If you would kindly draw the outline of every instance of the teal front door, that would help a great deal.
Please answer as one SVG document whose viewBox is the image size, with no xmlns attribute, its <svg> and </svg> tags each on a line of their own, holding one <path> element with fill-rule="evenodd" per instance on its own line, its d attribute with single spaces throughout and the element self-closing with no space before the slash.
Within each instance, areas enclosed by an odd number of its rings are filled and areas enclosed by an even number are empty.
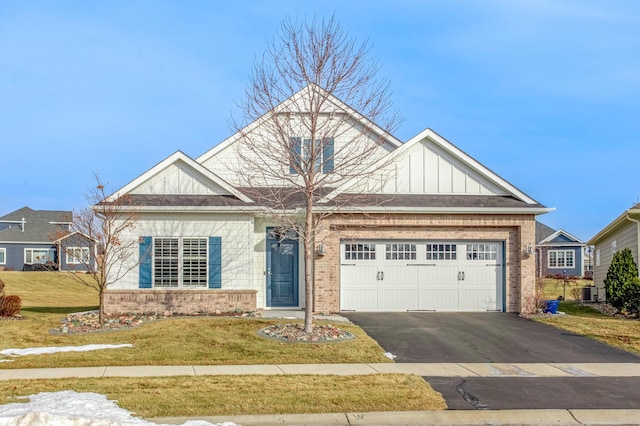
<svg viewBox="0 0 640 426">
<path fill-rule="evenodd" d="M 267 241 L 266 278 L 267 296 L 266 305 L 269 307 L 298 307 L 298 241 L 291 239 L 275 239 L 269 238 L 269 232 Z"/>
</svg>

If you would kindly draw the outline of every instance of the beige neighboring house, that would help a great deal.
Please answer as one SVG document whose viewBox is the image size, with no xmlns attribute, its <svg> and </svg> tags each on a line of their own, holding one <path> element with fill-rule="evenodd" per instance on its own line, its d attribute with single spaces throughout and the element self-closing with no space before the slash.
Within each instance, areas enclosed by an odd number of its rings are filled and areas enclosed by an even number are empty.
<svg viewBox="0 0 640 426">
<path fill-rule="evenodd" d="M 228 165 L 240 170 L 245 166 L 239 154 L 244 140 L 238 132 L 195 159 L 179 151 L 164 160 L 115 193 L 128 195 L 142 207 L 134 232 L 124 237 L 139 243 L 140 264 L 106 291 L 106 312 L 171 310 L 176 313 L 212 312 L 216 310 L 301 309 L 312 302 L 314 312 L 367 311 L 477 311 L 521 312 L 533 299 L 535 276 L 535 216 L 551 211 L 432 130 L 426 129 L 404 143 L 388 134 L 335 97 L 330 97 L 331 111 L 327 119 L 341 114 L 347 127 L 332 137 L 323 139 L 322 173 L 332 173 L 346 142 L 341 135 L 362 133 L 363 143 L 375 141 L 377 153 L 370 162 L 388 159 L 383 173 L 389 177 L 384 186 L 365 198 L 356 191 L 368 184 L 355 178 L 336 188 L 324 188 L 325 196 L 317 205 L 317 211 L 329 216 L 327 232 L 319 238 L 314 261 L 314 300 L 305 300 L 302 243 L 264 216 L 266 206 L 255 199 Z M 298 144 L 309 135 L 291 134 L 292 153 L 275 165 L 289 174 L 291 158 L 304 155 Z M 290 112 L 297 104 L 287 101 L 274 111 L 283 111 L 287 120 L 297 120 L 305 111 Z M 260 119 L 241 131 L 264 136 Z M 282 189 L 282 182 L 271 182 L 264 190 Z M 293 200 L 290 209 L 293 215 L 300 206 Z M 305 96 L 309 87 L 290 98 Z"/>
<path fill-rule="evenodd" d="M 598 300 L 605 301 L 605 291 L 604 280 L 615 253 L 620 250 L 627 248 L 631 250 L 635 262 L 639 265 L 640 241 L 640 202 L 624 212 L 588 241 L 587 244 L 594 246 L 594 283 L 598 290 Z"/>
</svg>

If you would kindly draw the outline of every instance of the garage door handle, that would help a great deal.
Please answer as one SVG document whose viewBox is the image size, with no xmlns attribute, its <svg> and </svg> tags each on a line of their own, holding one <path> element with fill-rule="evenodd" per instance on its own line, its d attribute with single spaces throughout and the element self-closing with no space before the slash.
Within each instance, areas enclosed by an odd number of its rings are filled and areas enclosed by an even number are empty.
<svg viewBox="0 0 640 426">
<path fill-rule="evenodd" d="M 377 273 L 377 281 L 380 281 L 381 280 L 380 275 L 381 274 L 379 270 Z"/>
<path fill-rule="evenodd" d="M 384 273 L 385 272 L 381 271 L 381 280 L 384 280 Z"/>
<path fill-rule="evenodd" d="M 462 276 L 462 279 L 464 282 L 465 278 L 465 272 L 461 272 Z"/>
</svg>

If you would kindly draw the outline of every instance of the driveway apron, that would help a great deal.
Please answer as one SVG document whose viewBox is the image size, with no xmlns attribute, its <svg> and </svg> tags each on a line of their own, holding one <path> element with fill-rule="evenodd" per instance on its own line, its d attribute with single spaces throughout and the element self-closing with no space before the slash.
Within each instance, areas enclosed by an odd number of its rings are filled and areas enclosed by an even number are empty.
<svg viewBox="0 0 640 426">
<path fill-rule="evenodd" d="M 395 361 L 400 363 L 639 363 L 640 357 L 581 336 L 512 314 L 498 313 L 358 313 L 343 313 L 343 315 L 362 328 L 388 352 L 396 356 Z M 640 380 L 636 377 L 434 377 L 424 377 L 435 390 L 442 394 L 450 409 L 619 409 L 640 409 Z"/>
</svg>

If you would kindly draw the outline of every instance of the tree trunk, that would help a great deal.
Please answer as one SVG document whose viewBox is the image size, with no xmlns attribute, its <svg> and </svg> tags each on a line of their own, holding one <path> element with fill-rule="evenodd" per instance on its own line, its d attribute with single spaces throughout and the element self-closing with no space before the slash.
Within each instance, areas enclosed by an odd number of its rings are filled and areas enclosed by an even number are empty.
<svg viewBox="0 0 640 426">
<path fill-rule="evenodd" d="M 103 323 L 104 309 L 104 290 L 102 287 L 99 291 L 99 315 L 98 313 L 99 319 L 99 323 L 102 327 Z"/>
<path fill-rule="evenodd" d="M 312 237 L 315 231 L 313 228 L 314 224 L 313 222 L 312 209 L 313 205 L 312 202 L 308 202 L 307 207 L 305 221 L 304 244 L 305 284 L 305 331 L 310 333 L 313 329 L 313 299 L 314 295 L 313 286 L 313 280 L 314 276 L 313 271 L 313 260 L 314 250 L 313 243 L 314 239 Z"/>
</svg>

